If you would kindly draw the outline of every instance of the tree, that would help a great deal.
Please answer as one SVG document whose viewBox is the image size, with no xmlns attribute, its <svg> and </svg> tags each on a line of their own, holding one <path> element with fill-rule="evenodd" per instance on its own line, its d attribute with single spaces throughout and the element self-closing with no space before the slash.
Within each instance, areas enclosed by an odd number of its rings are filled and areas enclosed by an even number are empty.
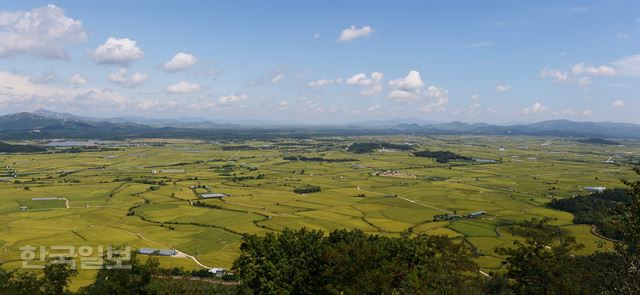
<svg viewBox="0 0 640 295">
<path fill-rule="evenodd" d="M 35 272 L 23 272 L 13 271 L 7 272 L 0 269 L 0 294 L 12 294 L 47 295 L 72 294 L 67 288 L 71 278 L 77 274 L 76 270 L 71 268 L 69 264 L 63 263 L 59 261 L 54 261 L 45 266 L 43 275 L 39 277 Z"/>
<path fill-rule="evenodd" d="M 513 290 L 519 294 L 589 294 L 590 290 L 586 289 L 576 278 L 575 273 L 576 258 L 572 253 L 584 247 L 577 243 L 574 237 L 564 235 L 557 229 L 548 224 L 551 219 L 535 219 L 517 224 L 511 228 L 513 234 L 524 238 L 524 242 L 517 240 L 513 241 L 514 248 L 497 248 L 496 253 L 506 257 L 505 262 L 507 271 L 506 276 L 511 282 Z"/>
<path fill-rule="evenodd" d="M 471 251 L 463 244 L 442 236 L 413 235 L 407 232 L 397 238 L 369 235 L 357 230 L 336 230 L 325 236 L 322 231 L 311 231 L 304 228 L 296 231 L 285 229 L 280 235 L 270 233 L 263 237 L 248 235 L 243 238 L 240 257 L 236 260 L 232 271 L 237 274 L 242 284 L 247 287 L 256 294 L 341 294 L 411 294 L 470 294 L 479 293 L 478 268 L 471 259 Z"/>
<path fill-rule="evenodd" d="M 640 294 L 640 179 L 634 181 L 626 180 L 621 181 L 629 187 L 628 192 L 632 199 L 630 203 L 622 206 L 617 210 L 619 217 L 616 222 L 621 232 L 623 243 L 616 243 L 614 252 L 621 262 L 610 268 L 607 273 L 603 291 L 604 293 L 617 294 Z M 640 175 L 640 168 L 634 168 L 636 174 Z"/>
</svg>

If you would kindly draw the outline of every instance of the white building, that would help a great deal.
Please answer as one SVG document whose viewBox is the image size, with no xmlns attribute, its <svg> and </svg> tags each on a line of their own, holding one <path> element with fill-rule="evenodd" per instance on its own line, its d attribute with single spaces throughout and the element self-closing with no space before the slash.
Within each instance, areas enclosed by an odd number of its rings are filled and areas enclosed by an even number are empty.
<svg viewBox="0 0 640 295">
<path fill-rule="evenodd" d="M 606 187 L 598 186 L 596 187 L 584 187 L 585 190 L 592 192 L 601 193 L 606 190 Z"/>
</svg>

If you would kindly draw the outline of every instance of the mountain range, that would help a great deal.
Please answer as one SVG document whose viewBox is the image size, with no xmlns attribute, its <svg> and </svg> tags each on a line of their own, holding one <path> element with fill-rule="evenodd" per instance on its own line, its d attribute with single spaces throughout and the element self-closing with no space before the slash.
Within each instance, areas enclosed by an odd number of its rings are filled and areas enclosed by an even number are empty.
<svg viewBox="0 0 640 295">
<path fill-rule="evenodd" d="M 417 134 L 430 135 L 506 135 L 551 136 L 581 138 L 595 137 L 617 139 L 640 139 L 640 125 L 627 123 L 597 122 L 581 122 L 565 120 L 551 120 L 528 124 L 500 125 L 481 123 L 468 123 L 456 121 L 443 123 L 417 120 L 393 121 L 381 121 L 329 126 L 318 126 L 306 125 L 300 126 L 270 125 L 264 122 L 248 123 L 216 123 L 201 119 L 150 119 L 142 117 L 122 117 L 103 119 L 79 116 L 67 113 L 60 113 L 41 109 L 34 112 L 24 112 L 0 116 L 0 139 L 44 139 L 57 138 L 102 139 L 149 138 L 157 137 L 180 138 L 224 139 L 292 137 L 355 135 Z"/>
</svg>

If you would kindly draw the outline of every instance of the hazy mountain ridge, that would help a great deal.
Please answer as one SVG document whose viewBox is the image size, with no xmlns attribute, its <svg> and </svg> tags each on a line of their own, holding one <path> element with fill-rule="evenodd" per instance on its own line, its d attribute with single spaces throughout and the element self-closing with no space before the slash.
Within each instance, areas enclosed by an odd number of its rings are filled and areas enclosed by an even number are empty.
<svg viewBox="0 0 640 295">
<path fill-rule="evenodd" d="M 457 121 L 442 123 L 433 123 L 426 121 L 405 122 L 400 124 L 392 120 L 386 125 L 380 120 L 371 125 L 355 125 L 313 126 L 307 125 L 291 126 L 264 124 L 245 124 L 215 123 L 207 121 L 192 121 L 188 122 L 176 119 L 149 119 L 141 117 L 125 117 L 102 119 L 77 116 L 67 113 L 57 113 L 41 109 L 33 113 L 24 112 L 0 116 L 0 138 L 5 139 L 70 138 L 94 138 L 99 139 L 141 137 L 176 137 L 183 138 L 194 137 L 215 138 L 219 137 L 232 139 L 234 134 L 241 137 L 255 137 L 267 138 L 281 136 L 291 136 L 302 137 L 316 135 L 366 135 L 383 134 L 482 135 L 525 135 L 536 136 L 621 138 L 622 139 L 640 139 L 640 125 L 627 123 L 595 122 L 580 122 L 565 120 L 553 120 L 534 123 L 504 126 L 485 123 L 468 123 Z"/>
</svg>

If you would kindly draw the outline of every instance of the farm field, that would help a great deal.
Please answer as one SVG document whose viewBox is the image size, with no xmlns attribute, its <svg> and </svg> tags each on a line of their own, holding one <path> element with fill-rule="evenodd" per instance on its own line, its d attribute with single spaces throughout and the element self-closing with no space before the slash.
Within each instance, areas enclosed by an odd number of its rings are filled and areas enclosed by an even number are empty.
<svg viewBox="0 0 640 295">
<path fill-rule="evenodd" d="M 305 227 L 327 231 L 343 228 L 356 228 L 368 233 L 394 236 L 406 231 L 448 236 L 462 241 L 474 248 L 478 263 L 487 271 L 501 268 L 501 258 L 494 252 L 495 248 L 511 245 L 513 238 L 505 226 L 524 219 L 549 217 L 564 233 L 574 235 L 585 247 L 584 252 L 604 251 L 612 245 L 590 233 L 590 226 L 573 224 L 573 214 L 544 207 L 551 198 L 563 198 L 585 193 L 586 186 L 623 187 L 619 179 L 633 177 L 632 164 L 640 160 L 640 142 L 622 141 L 623 145 L 593 145 L 560 138 L 444 136 L 435 137 L 389 136 L 385 137 L 346 137 L 233 142 L 165 141 L 110 142 L 111 150 L 78 153 L 0 154 L 0 263 L 3 268 L 15 268 L 21 265 L 21 246 L 117 246 L 171 248 L 195 257 L 201 263 L 210 267 L 230 267 L 239 252 L 242 234 L 263 234 L 289 228 Z M 361 154 L 346 151 L 353 142 L 386 142 L 411 145 L 414 150 L 448 151 L 468 157 L 495 162 L 461 160 L 439 163 L 430 158 L 414 156 L 411 152 L 388 149 Z M 194 261 L 185 258 L 163 257 L 160 262 L 167 267 L 201 268 Z M 82 270 L 74 282 L 74 288 L 91 283 L 95 271 Z M 443 214 L 467 215 L 480 210 L 487 214 L 454 220 L 433 220 Z M 320 192 L 294 193 L 295 189 L 319 186 Z M 227 196 L 220 198 L 200 199 L 198 194 L 219 193 Z M 602 163 L 611 157 L 615 163 Z M 36 198 L 59 198 L 42 200 Z"/>
</svg>

